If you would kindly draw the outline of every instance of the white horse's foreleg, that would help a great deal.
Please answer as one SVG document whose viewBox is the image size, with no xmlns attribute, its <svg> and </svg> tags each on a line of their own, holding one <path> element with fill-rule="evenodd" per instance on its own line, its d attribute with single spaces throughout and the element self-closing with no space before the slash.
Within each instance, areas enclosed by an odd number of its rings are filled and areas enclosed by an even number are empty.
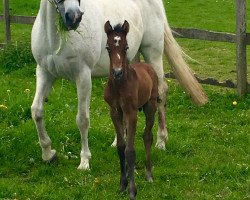
<svg viewBox="0 0 250 200">
<path fill-rule="evenodd" d="M 91 91 L 91 73 L 89 69 L 85 69 L 84 71 L 76 82 L 77 86 L 78 104 L 78 112 L 76 118 L 76 122 L 80 131 L 81 137 L 81 144 L 82 146 L 80 155 L 81 159 L 80 164 L 77 169 L 89 170 L 89 160 L 91 157 L 91 153 L 88 146 L 88 138 L 89 118 L 89 110 Z"/>
<path fill-rule="evenodd" d="M 161 48 L 161 46 L 153 48 L 153 47 L 142 48 L 141 50 L 145 60 L 147 63 L 151 63 L 153 65 L 154 69 L 157 74 L 158 78 L 158 88 L 159 96 L 160 100 L 158 104 L 158 127 L 157 138 L 156 147 L 160 149 L 165 149 L 165 144 L 168 138 L 168 133 L 166 125 L 165 107 L 166 103 L 166 99 L 168 87 L 166 81 L 165 83 L 165 79 L 163 67 L 163 62 L 162 58 L 163 52 L 163 44 Z"/>
<path fill-rule="evenodd" d="M 46 131 L 43 116 L 44 102 L 46 98 L 47 98 L 51 88 L 54 81 L 54 79 L 51 75 L 46 72 L 39 66 L 37 66 L 36 73 L 36 91 L 34 99 L 31 107 L 32 117 L 35 123 L 38 134 L 39 140 L 40 145 L 42 149 L 42 159 L 45 161 L 49 161 L 53 160 L 56 156 L 56 151 L 51 149 L 51 141 Z"/>
</svg>

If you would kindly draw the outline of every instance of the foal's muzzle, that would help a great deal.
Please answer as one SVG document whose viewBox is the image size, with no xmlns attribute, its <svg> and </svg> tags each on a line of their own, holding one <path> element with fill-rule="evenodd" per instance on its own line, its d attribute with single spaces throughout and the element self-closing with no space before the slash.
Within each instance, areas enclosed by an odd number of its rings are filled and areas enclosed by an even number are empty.
<svg viewBox="0 0 250 200">
<path fill-rule="evenodd" d="M 81 23 L 82 18 L 83 12 L 82 12 L 79 10 L 76 11 L 72 10 L 68 10 L 65 14 L 66 25 L 69 31 L 70 30 L 75 30 L 78 28 L 80 21 Z"/>
<path fill-rule="evenodd" d="M 113 71 L 113 76 L 115 80 L 121 80 L 123 76 L 123 70 L 121 69 L 113 69 L 112 73 Z"/>
</svg>

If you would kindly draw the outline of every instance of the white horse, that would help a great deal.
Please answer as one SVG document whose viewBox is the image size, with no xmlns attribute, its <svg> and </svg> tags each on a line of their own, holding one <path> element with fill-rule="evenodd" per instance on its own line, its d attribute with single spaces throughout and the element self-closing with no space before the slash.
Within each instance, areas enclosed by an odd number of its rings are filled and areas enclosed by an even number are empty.
<svg viewBox="0 0 250 200">
<path fill-rule="evenodd" d="M 78 169 L 89 169 L 89 161 L 91 154 L 88 145 L 89 111 L 89 107 L 91 94 L 91 77 L 102 76 L 108 75 L 109 69 L 109 58 L 105 48 L 107 39 L 104 29 L 105 22 L 109 20 L 113 25 L 124 22 L 126 19 L 130 25 L 130 32 L 127 37 L 129 47 L 128 56 L 130 60 L 134 58 L 138 51 L 144 56 L 145 61 L 152 64 L 158 76 L 159 82 L 159 91 L 161 102 L 158 107 L 158 117 L 159 121 L 156 146 L 164 150 L 168 134 L 165 119 L 165 99 L 167 90 L 167 86 L 164 80 L 163 61 L 162 59 L 164 50 L 171 66 L 176 76 L 181 84 L 197 104 L 204 104 L 207 100 L 206 96 L 187 65 L 184 61 L 182 51 L 174 39 L 167 21 L 162 0 L 121 0 L 117 1 L 111 0 L 72 0 L 41 0 L 40 9 L 32 30 L 32 52 L 37 63 L 36 74 L 36 91 L 32 106 L 31 105 L 32 116 L 36 126 L 42 151 L 42 156 L 43 160 L 48 161 L 53 160 L 56 155 L 56 151 L 51 148 L 51 141 L 46 131 L 43 116 L 44 102 L 48 96 L 53 83 L 58 78 L 66 78 L 75 82 L 77 87 L 78 105 L 78 112 L 76 118 L 76 122 L 80 130 L 82 147 L 80 155 L 81 159 Z M 64 21 L 64 26 L 68 29 L 66 39 L 62 39 L 56 25 L 59 13 Z M 118 42 L 114 37 L 115 42 Z"/>
</svg>

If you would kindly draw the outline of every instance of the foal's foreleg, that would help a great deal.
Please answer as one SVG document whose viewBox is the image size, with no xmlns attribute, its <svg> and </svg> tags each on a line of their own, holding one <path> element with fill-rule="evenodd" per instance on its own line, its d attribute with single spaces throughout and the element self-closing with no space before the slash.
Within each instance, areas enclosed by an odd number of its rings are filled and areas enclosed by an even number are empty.
<svg viewBox="0 0 250 200">
<path fill-rule="evenodd" d="M 144 111 L 146 118 L 146 126 L 144 130 L 144 134 L 143 136 L 145 149 L 146 151 L 146 178 L 149 182 L 153 182 L 152 170 L 151 155 L 151 148 L 153 141 L 153 137 L 152 130 L 154 123 L 156 108 L 156 100 L 150 100 L 144 107 Z"/>
<path fill-rule="evenodd" d="M 135 184 L 134 171 L 135 166 L 136 154 L 134 146 L 135 135 L 136 133 L 137 115 L 137 111 L 133 109 L 128 109 L 128 113 L 125 116 L 127 127 L 127 145 L 125 151 L 125 156 L 127 161 L 128 167 L 129 188 L 129 195 L 131 200 L 135 199 L 137 193 L 137 189 Z"/>
<path fill-rule="evenodd" d="M 91 157 L 91 153 L 89 149 L 88 142 L 88 131 L 90 122 L 89 117 L 89 110 L 91 91 L 91 73 L 89 69 L 85 69 L 84 72 L 81 73 L 76 81 L 77 86 L 78 106 L 78 112 L 76 118 L 76 122 L 80 131 L 81 137 L 81 144 L 82 146 L 80 155 L 81 159 L 80 164 L 77 169 L 89 170 L 89 160 Z"/>
<path fill-rule="evenodd" d="M 121 169 L 120 183 L 121 189 L 120 187 L 121 192 L 123 192 L 125 191 L 128 184 L 128 181 L 126 175 L 126 171 L 125 154 L 125 150 L 126 146 L 124 138 L 124 135 L 123 130 L 124 132 L 123 123 L 123 114 L 121 110 L 122 109 L 111 108 L 110 110 L 110 114 L 116 131 L 117 145 L 117 150 L 120 161 L 120 171 Z"/>
<path fill-rule="evenodd" d="M 45 99 L 47 98 L 51 88 L 54 81 L 54 77 L 53 77 L 47 72 L 38 65 L 36 71 L 36 91 L 34 99 L 31 107 L 32 117 L 35 123 L 38 134 L 39 140 L 40 145 L 42 149 L 42 159 L 45 161 L 52 161 L 55 157 L 56 159 L 56 151 L 51 149 L 51 140 L 46 131 L 43 117 L 44 103 Z"/>
</svg>

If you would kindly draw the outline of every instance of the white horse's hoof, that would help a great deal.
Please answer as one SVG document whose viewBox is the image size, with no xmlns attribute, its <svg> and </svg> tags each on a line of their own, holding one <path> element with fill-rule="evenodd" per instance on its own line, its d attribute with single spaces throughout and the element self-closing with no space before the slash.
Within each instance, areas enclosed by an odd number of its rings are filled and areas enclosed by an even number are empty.
<svg viewBox="0 0 250 200">
<path fill-rule="evenodd" d="M 165 150 L 166 149 L 165 146 L 165 141 L 157 141 L 156 145 L 154 146 L 157 148 L 161 150 Z"/>
<path fill-rule="evenodd" d="M 53 162 L 57 160 L 57 155 L 56 150 L 52 149 L 54 150 L 47 149 L 49 150 L 45 149 L 43 149 L 42 158 L 45 162 Z"/>
<path fill-rule="evenodd" d="M 58 159 L 57 153 L 55 153 L 52 158 L 47 162 L 51 163 L 57 163 Z"/>
<path fill-rule="evenodd" d="M 78 166 L 78 168 L 76 169 L 81 170 L 90 170 L 89 165 L 89 163 L 90 162 L 86 161 L 82 163 Z"/>
</svg>

